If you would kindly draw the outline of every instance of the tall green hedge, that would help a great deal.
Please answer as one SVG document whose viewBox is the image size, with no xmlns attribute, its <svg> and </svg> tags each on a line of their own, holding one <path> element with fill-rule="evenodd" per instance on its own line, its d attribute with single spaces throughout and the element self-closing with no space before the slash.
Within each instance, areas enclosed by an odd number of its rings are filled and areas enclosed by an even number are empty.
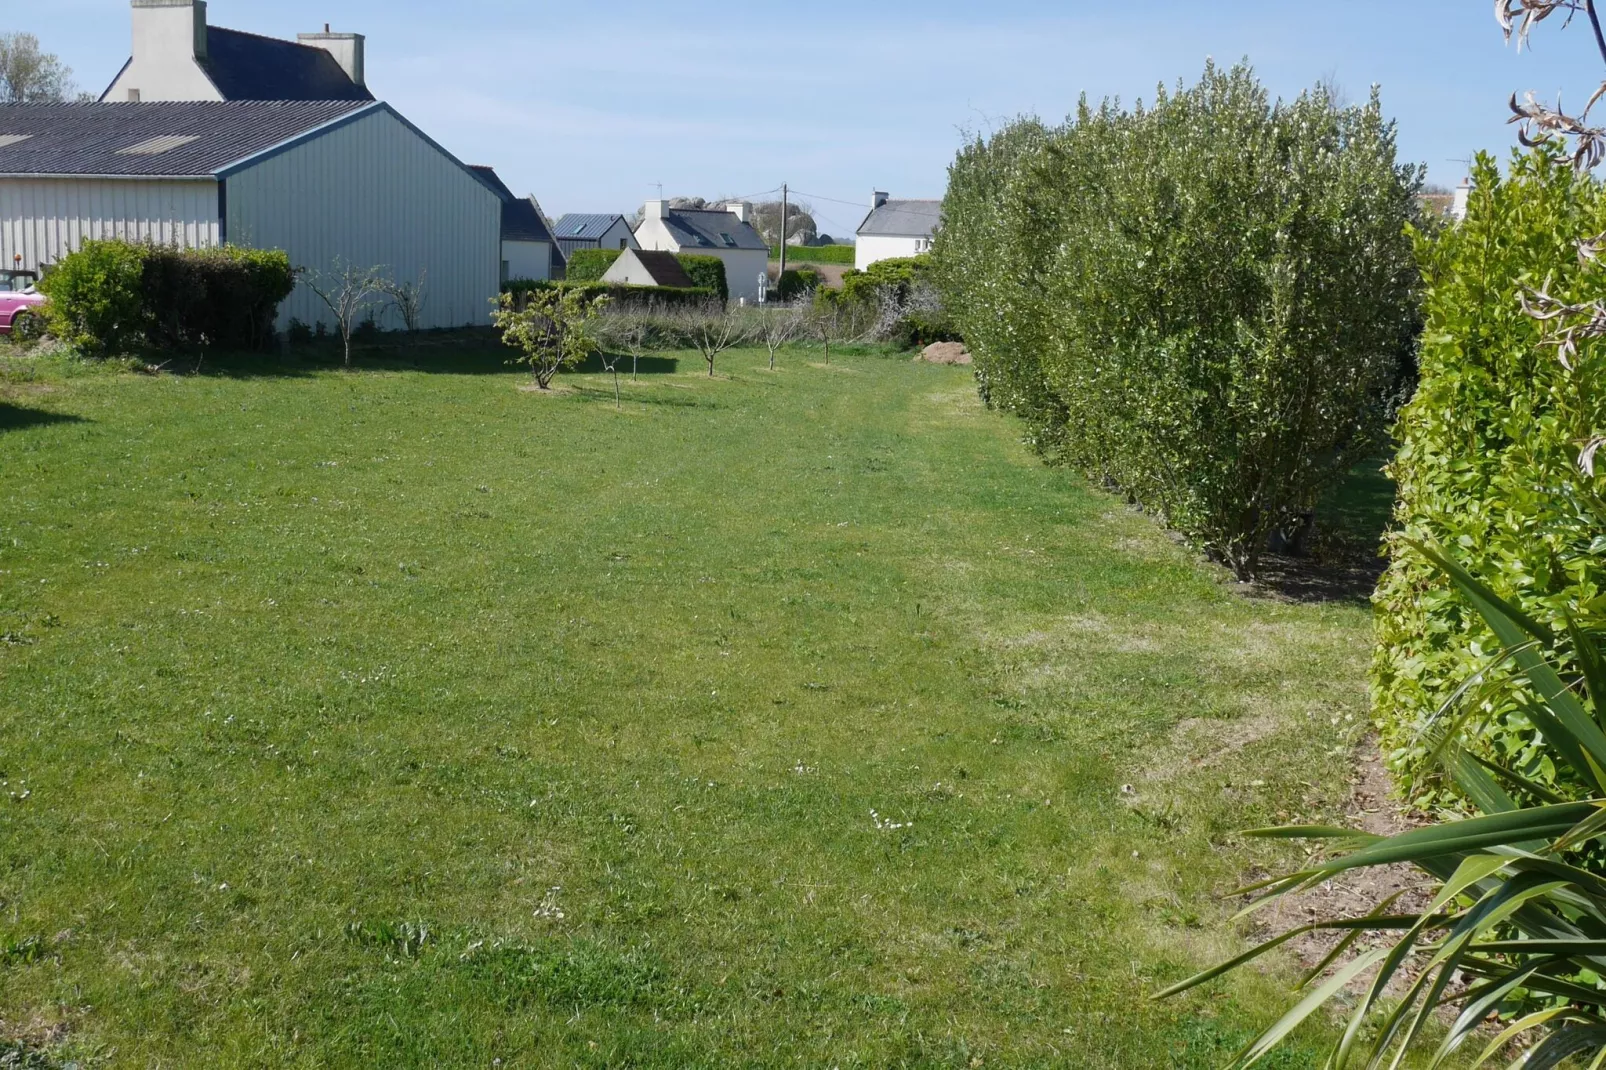
<svg viewBox="0 0 1606 1070">
<path fill-rule="evenodd" d="M 721 258 L 713 256 L 686 254 L 680 254 L 676 258 L 697 288 L 715 291 L 718 295 L 721 301 L 728 301 L 729 293 L 725 263 Z"/>
<path fill-rule="evenodd" d="M 856 261 L 856 247 L 852 245 L 828 245 L 826 246 L 788 246 L 786 252 L 788 263 L 815 263 L 852 266 Z M 771 247 L 770 256 L 771 260 L 780 260 L 780 246 L 776 245 Z"/>
<path fill-rule="evenodd" d="M 1375 96 L 1366 107 L 1339 108 L 1319 89 L 1292 101 L 1272 101 L 1247 67 L 1224 71 L 1211 65 L 1196 87 L 1159 92 L 1151 106 L 1082 108 L 1056 131 L 1029 120 L 965 150 L 955 163 L 935 255 L 946 306 L 973 350 L 988 399 L 1033 420 L 1032 434 L 1060 457 L 1128 495 L 1245 578 L 1253 575 L 1273 533 L 1314 507 L 1322 491 L 1378 444 L 1384 426 L 1386 393 L 1412 343 L 1417 275 L 1405 224 L 1414 217 L 1421 172 L 1396 163 L 1395 134 Z"/>
<path fill-rule="evenodd" d="M 1585 341 L 1568 369 L 1544 339 L 1543 327 L 1520 308 L 1522 289 L 1542 284 L 1555 298 L 1580 302 L 1598 299 L 1606 289 L 1604 269 L 1579 263 L 1577 241 L 1606 231 L 1606 195 L 1597 181 L 1577 174 L 1555 149 L 1514 156 L 1504 180 L 1493 158 L 1478 158 L 1468 218 L 1435 240 L 1419 242 L 1428 287 L 1420 388 L 1398 423 L 1399 450 L 1393 469 L 1400 495 L 1390 568 L 1376 596 L 1377 649 L 1372 674 L 1375 715 L 1390 759 L 1412 792 L 1433 796 L 1436 780 L 1427 757 L 1435 714 L 1452 693 L 1483 667 L 1499 645 L 1482 619 L 1408 543 L 1409 539 L 1442 546 L 1480 579 L 1542 621 L 1563 630 L 1569 617 L 1588 631 L 1606 628 L 1606 465 L 1591 479 L 1578 464 L 1581 444 L 1606 430 L 1606 342 Z M 1481 746 L 1542 783 L 1557 775 L 1519 692 L 1504 691 L 1484 702 Z"/>
<path fill-rule="evenodd" d="M 50 301 L 45 311 L 53 332 L 86 354 L 99 356 L 123 352 L 142 344 L 158 348 L 204 345 L 237 350 L 260 349 L 274 340 L 278 307 L 294 288 L 296 276 L 284 251 L 237 248 L 189 249 L 114 241 L 86 241 L 40 283 Z"/>
<path fill-rule="evenodd" d="M 592 281 L 566 280 L 559 281 L 537 280 L 511 280 L 503 284 L 502 289 L 504 293 L 520 293 L 549 290 L 581 290 L 586 297 L 608 296 L 615 307 L 645 307 L 652 304 L 662 308 L 678 307 L 702 307 L 719 297 L 712 289 L 625 285 Z"/>
<path fill-rule="evenodd" d="M 578 282 L 599 281 L 622 255 L 622 250 L 598 249 L 585 248 L 576 250 L 568 255 L 568 261 L 565 277 L 565 281 Z"/>
</svg>

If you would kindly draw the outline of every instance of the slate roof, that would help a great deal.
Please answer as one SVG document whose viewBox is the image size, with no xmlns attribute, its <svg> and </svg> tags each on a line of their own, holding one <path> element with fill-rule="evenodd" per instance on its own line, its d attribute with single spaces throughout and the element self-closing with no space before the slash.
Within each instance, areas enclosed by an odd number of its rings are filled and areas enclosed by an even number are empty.
<svg viewBox="0 0 1606 1070">
<path fill-rule="evenodd" d="M 593 242 L 598 240 L 618 221 L 623 219 L 622 215 L 615 213 L 571 213 L 565 215 L 558 220 L 554 229 L 557 237 L 561 240 L 580 242 Z"/>
<path fill-rule="evenodd" d="M 376 99 L 366 87 L 356 84 L 327 50 L 294 42 L 218 27 L 207 27 L 207 58 L 198 62 L 226 101 L 372 101 Z"/>
<path fill-rule="evenodd" d="M 672 208 L 667 210 L 665 222 L 671 234 L 682 248 L 768 250 L 769 246 L 751 225 L 741 221 L 730 211 Z"/>
<path fill-rule="evenodd" d="M 871 211 L 857 231 L 859 236 L 881 236 L 931 238 L 940 224 L 942 200 L 889 200 L 883 205 Z"/>
<path fill-rule="evenodd" d="M 355 113 L 383 105 L 359 101 L 290 102 L 256 101 L 248 102 L 200 102 L 0 104 L 0 175 L 79 175 L 177 177 L 208 177 L 239 161 Z"/>
<path fill-rule="evenodd" d="M 517 198 L 491 167 L 483 165 L 470 165 L 469 170 L 503 201 L 501 238 L 505 241 L 554 242 L 554 238 L 548 229 L 538 206 L 532 198 Z"/>
<path fill-rule="evenodd" d="M 635 257 L 653 280 L 654 284 L 662 287 L 695 288 L 695 283 L 687 273 L 675 254 L 665 251 L 625 250 L 621 255 L 621 260 L 626 257 Z"/>
</svg>

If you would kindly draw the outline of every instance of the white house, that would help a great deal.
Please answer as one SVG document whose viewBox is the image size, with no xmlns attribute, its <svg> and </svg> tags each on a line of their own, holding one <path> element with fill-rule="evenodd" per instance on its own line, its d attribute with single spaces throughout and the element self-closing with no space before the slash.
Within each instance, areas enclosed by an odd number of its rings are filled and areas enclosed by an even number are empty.
<svg viewBox="0 0 1606 1070">
<path fill-rule="evenodd" d="M 559 219 L 554 226 L 554 235 L 562 255 L 566 258 L 575 251 L 585 249 L 625 250 L 639 248 L 628 221 L 623 215 L 615 213 L 569 213 Z"/>
<path fill-rule="evenodd" d="M 502 200 L 501 233 L 501 281 L 506 282 L 513 279 L 546 280 L 556 277 L 563 262 L 538 204 L 534 198 L 517 198 L 490 166 L 472 165 L 471 170 Z"/>
<path fill-rule="evenodd" d="M 133 0 L 135 53 L 101 104 L 0 104 L 0 262 L 37 270 L 59 261 L 86 239 L 113 237 L 203 248 L 227 244 L 287 250 L 293 265 L 310 272 L 329 271 L 339 262 L 364 267 L 383 266 L 400 282 L 428 276 L 423 326 L 447 327 L 486 323 L 501 280 L 503 201 L 481 178 L 362 85 L 361 38 L 351 37 L 354 78 L 324 49 L 207 28 L 200 0 Z M 281 307 L 281 321 L 332 322 L 330 312 L 304 284 Z M 284 70 L 257 65 L 287 55 L 295 59 Z M 219 99 L 225 86 L 252 99 Z M 192 91 L 202 99 L 151 101 Z M 323 98 L 344 86 L 346 97 Z M 240 67 L 230 64 L 255 48 Z"/>
<path fill-rule="evenodd" d="M 861 271 L 882 260 L 913 257 L 929 251 L 941 222 L 941 200 L 891 200 L 887 193 L 878 191 L 873 194 L 871 210 L 857 231 L 855 266 Z"/>
<path fill-rule="evenodd" d="M 695 284 L 673 253 L 626 249 L 602 277 L 601 281 L 614 284 L 684 288 L 694 288 Z"/>
<path fill-rule="evenodd" d="M 729 295 L 734 300 L 758 301 L 761 286 L 760 277 L 767 278 L 769 247 L 748 221 L 751 214 L 751 205 L 741 202 L 728 205 L 724 210 L 672 208 L 663 199 L 646 202 L 645 216 L 635 230 L 635 237 L 642 249 L 672 253 L 714 256 L 724 261 Z"/>
</svg>

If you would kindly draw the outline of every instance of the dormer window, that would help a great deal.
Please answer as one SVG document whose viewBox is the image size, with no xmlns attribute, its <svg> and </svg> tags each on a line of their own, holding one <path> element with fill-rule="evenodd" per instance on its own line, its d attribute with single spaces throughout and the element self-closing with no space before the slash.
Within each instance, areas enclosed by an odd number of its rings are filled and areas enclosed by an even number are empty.
<svg viewBox="0 0 1606 1070">
<path fill-rule="evenodd" d="M 737 248 L 737 243 L 735 240 L 730 234 L 721 232 L 720 236 L 725 246 L 732 248 Z"/>
</svg>

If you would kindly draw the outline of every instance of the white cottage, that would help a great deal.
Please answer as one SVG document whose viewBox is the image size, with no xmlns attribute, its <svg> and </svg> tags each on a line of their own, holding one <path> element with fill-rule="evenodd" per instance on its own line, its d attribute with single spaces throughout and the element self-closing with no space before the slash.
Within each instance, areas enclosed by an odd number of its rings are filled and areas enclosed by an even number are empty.
<svg viewBox="0 0 1606 1070">
<path fill-rule="evenodd" d="M 862 271 L 882 260 L 913 257 L 929 251 L 941 222 L 941 200 L 892 200 L 887 193 L 878 191 L 873 194 L 871 210 L 857 231 L 855 267 Z"/>
<path fill-rule="evenodd" d="M 471 169 L 502 200 L 501 245 L 501 281 L 530 280 L 544 281 L 560 276 L 564 261 L 556 246 L 539 205 L 534 197 L 520 198 L 514 195 L 491 167 L 472 164 Z"/>
<path fill-rule="evenodd" d="M 714 256 L 724 261 L 729 294 L 732 300 L 757 301 L 761 287 L 760 278 L 767 276 L 769 247 L 749 222 L 751 205 L 744 203 L 730 204 L 723 210 L 671 208 L 666 200 L 647 201 L 644 218 L 635 230 L 635 239 L 643 250 Z"/>
</svg>

